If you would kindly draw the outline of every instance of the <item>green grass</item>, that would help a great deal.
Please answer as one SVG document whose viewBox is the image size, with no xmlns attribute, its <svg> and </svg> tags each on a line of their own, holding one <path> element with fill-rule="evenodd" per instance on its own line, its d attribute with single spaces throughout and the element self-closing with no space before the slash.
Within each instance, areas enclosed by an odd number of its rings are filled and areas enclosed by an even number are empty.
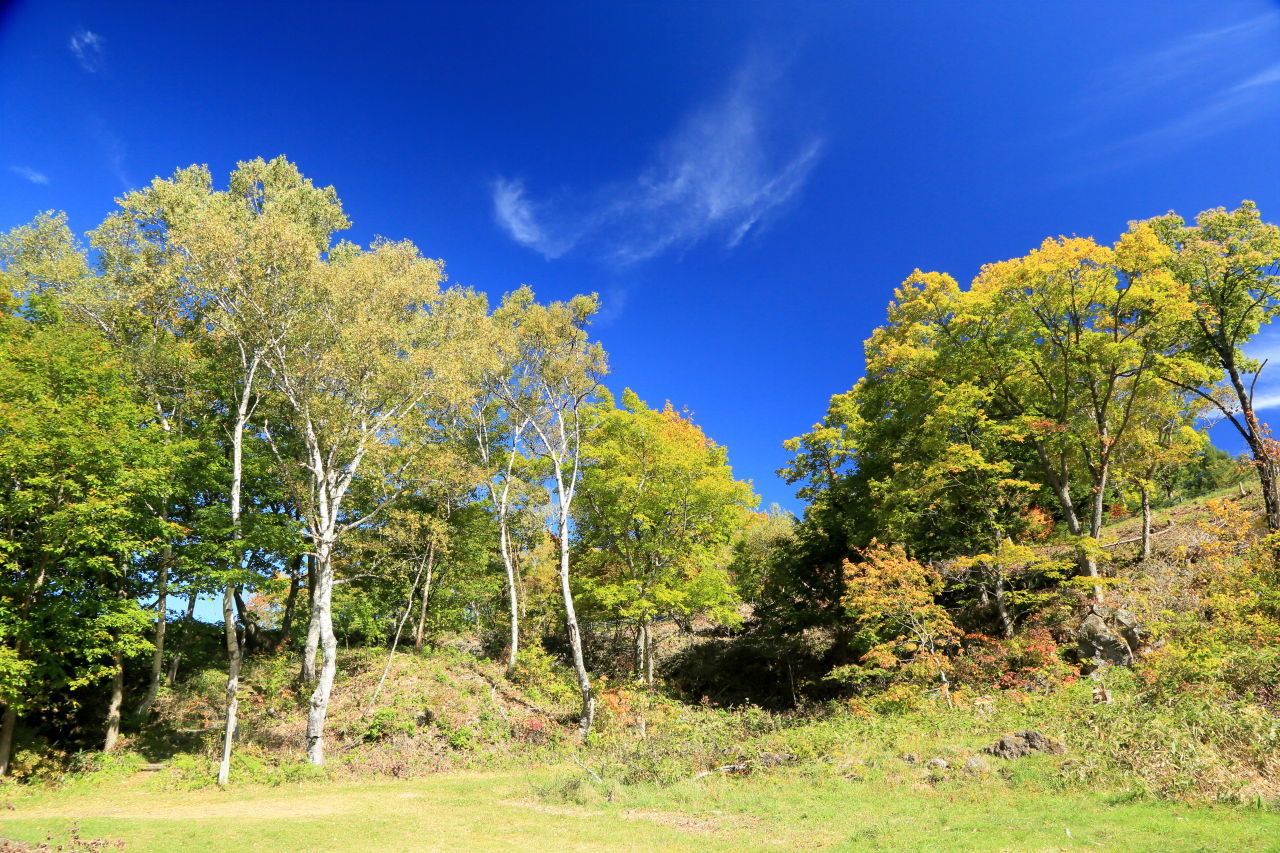
<svg viewBox="0 0 1280 853">
<path fill-rule="evenodd" d="M 908 782 L 807 773 L 799 769 L 748 778 L 716 776 L 666 787 L 640 786 L 605 788 L 572 767 L 496 773 L 444 773 L 409 781 L 312 781 L 289 786 L 190 791 L 163 790 L 158 779 L 137 776 L 57 790 L 30 790 L 9 796 L 14 810 L 1 812 L 0 835 L 24 841 L 65 840 L 74 821 L 83 839 L 123 839 L 130 849 L 154 851 L 224 849 L 250 851 L 355 850 L 795 850 L 1123 850 L 1127 851 L 1280 850 L 1280 814 L 1236 807 L 1193 807 L 1101 793 L 1050 791 L 997 778 L 960 777 L 932 782 L 922 776 Z"/>
</svg>

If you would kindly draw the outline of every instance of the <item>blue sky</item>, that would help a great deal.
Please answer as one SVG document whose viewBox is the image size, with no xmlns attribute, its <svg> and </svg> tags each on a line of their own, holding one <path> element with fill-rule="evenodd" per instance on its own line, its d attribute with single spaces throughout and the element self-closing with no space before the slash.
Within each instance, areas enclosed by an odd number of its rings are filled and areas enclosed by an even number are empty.
<svg viewBox="0 0 1280 853">
<path fill-rule="evenodd" d="M 983 262 L 1022 254 L 1048 235 L 1077 234 L 1112 241 L 1131 219 L 1256 200 L 1267 217 L 1280 220 L 1280 8 L 1264 2 L 1067 2 L 576 3 L 214 4 L 193 11 L 171 3 L 28 2 L 8 2 L 0 16 L 0 229 L 25 222 L 42 209 L 66 209 L 78 231 L 96 225 L 121 191 L 190 163 L 205 163 L 223 177 L 239 159 L 285 153 L 318 183 L 335 185 L 355 225 L 349 238 L 406 237 L 447 262 L 452 279 L 498 295 L 527 282 L 545 299 L 598 290 L 605 306 L 596 330 L 612 357 L 610 386 L 689 408 L 765 498 L 796 508 L 790 489 L 772 474 L 787 459 L 780 443 L 820 419 L 829 396 L 852 385 L 862 371 L 861 342 L 880 321 L 893 289 L 915 267 L 946 270 L 966 282 Z M 1259 394 L 1280 407 L 1280 368 Z M 1258 341 L 1258 351 L 1280 353 L 1279 330 Z M 1234 450 L 1238 444 L 1219 426 L 1214 439 Z"/>
</svg>

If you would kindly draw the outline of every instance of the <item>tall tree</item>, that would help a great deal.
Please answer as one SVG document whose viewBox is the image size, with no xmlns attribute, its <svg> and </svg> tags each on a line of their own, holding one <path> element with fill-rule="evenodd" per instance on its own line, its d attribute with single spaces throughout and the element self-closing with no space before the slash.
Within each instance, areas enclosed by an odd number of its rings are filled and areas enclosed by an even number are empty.
<svg viewBox="0 0 1280 853">
<path fill-rule="evenodd" d="M 587 460 L 574 516 L 582 585 L 590 601 L 613 617 L 635 625 L 635 674 L 651 687 L 654 676 L 653 622 L 660 617 L 691 618 L 699 613 L 721 622 L 735 622 L 738 600 L 729 568 L 732 544 L 758 500 L 749 484 L 734 479 L 724 448 L 712 442 L 690 418 L 669 406 L 654 411 L 629 389 L 624 392 L 620 409 L 607 399 L 584 449 Z"/>
<path fill-rule="evenodd" d="M 1254 387 L 1263 365 L 1244 352 L 1244 345 L 1280 313 L 1280 227 L 1263 221 L 1255 203 L 1246 200 L 1233 212 L 1220 207 L 1202 212 L 1193 226 L 1172 212 L 1146 223 L 1172 251 L 1170 265 L 1174 276 L 1186 289 L 1194 310 L 1185 325 L 1187 353 L 1208 368 L 1208 372 L 1165 373 L 1166 379 L 1218 409 L 1240 434 L 1250 451 L 1262 491 L 1269 530 L 1280 531 L 1280 486 L 1277 468 L 1278 460 L 1269 435 L 1254 409 Z M 1221 377 L 1226 387 L 1214 389 L 1214 382 Z"/>
<path fill-rule="evenodd" d="M 347 533 L 371 521 L 410 487 L 405 475 L 414 456 L 424 445 L 415 430 L 440 418 L 421 414 L 423 407 L 438 412 L 466 396 L 471 354 L 462 330 L 483 320 L 484 301 L 466 290 L 441 290 L 442 263 L 423 257 L 411 243 L 383 241 L 366 251 L 348 244 L 338 246 L 292 298 L 307 309 L 289 334 L 272 342 L 268 363 L 275 386 L 286 402 L 292 429 L 304 447 L 308 491 L 303 511 L 304 529 L 315 555 L 316 582 L 311 616 L 318 635 L 323 662 L 311 697 L 308 721 L 308 758 L 315 764 L 324 764 L 324 728 L 336 667 L 337 643 L 333 628 L 334 550 Z M 369 470 L 370 505 L 352 513 L 347 503 L 354 483 Z"/>
<path fill-rule="evenodd" d="M 47 213 L 5 235 L 1 249 L 19 292 L 55 294 L 66 314 L 94 328 L 123 354 L 133 382 L 142 390 L 148 403 L 145 418 L 159 426 L 173 456 L 185 458 L 199 468 L 199 446 L 186 428 L 188 413 L 200 405 L 192 405 L 192 352 L 182 337 L 192 320 L 175 297 L 172 280 L 162 274 L 168 245 L 145 236 L 156 232 L 156 219 L 164 204 L 152 204 L 134 220 L 113 215 L 91 238 L 98 253 L 98 269 L 91 269 L 85 252 L 68 227 L 65 214 Z M 167 615 L 168 576 L 176 558 L 172 540 L 148 560 L 154 578 L 155 612 L 151 685 L 138 710 L 145 715 L 158 687 L 162 666 Z M 177 521 L 178 510 L 172 493 L 156 495 L 153 510 L 161 520 Z M 193 187 L 186 183 L 168 202 L 172 204 Z"/>
<path fill-rule="evenodd" d="M 183 302 L 200 307 L 210 363 L 224 366 L 222 421 L 230 452 L 228 575 L 224 586 L 222 606 L 228 656 L 227 710 L 218 782 L 227 785 L 238 706 L 238 682 L 245 644 L 237 630 L 236 611 L 246 560 L 243 520 L 244 447 L 246 432 L 264 389 L 267 357 L 291 332 L 303 307 L 293 299 L 317 268 L 334 232 L 348 225 L 333 187 L 318 189 L 282 157 L 269 162 L 260 159 L 239 164 L 230 179 L 228 192 L 211 192 L 167 223 L 176 251 L 171 254 L 175 276 L 187 292 Z M 150 192 L 161 189 L 157 180 Z"/>
<path fill-rule="evenodd" d="M 148 649 L 145 633 L 150 619 L 133 595 L 138 564 L 172 533 L 147 505 L 164 491 L 169 476 L 166 449 L 154 430 L 143 428 L 145 407 L 115 356 L 95 337 L 62 321 L 49 296 L 31 295 L 22 307 L 7 291 L 0 295 L 0 699 L 5 707 L 0 732 L 0 776 L 8 770 L 16 724 L 22 713 L 63 704 L 68 690 L 98 682 L 107 674 L 119 679 L 124 659 Z M 116 681 L 114 719 L 108 721 L 108 748 L 119 730 L 120 683 Z"/>
<path fill-rule="evenodd" d="M 527 490 L 526 460 L 522 453 L 530 426 L 529 414 L 515 403 L 521 396 L 531 365 L 521 361 L 522 351 L 519 342 L 522 316 L 530 303 L 508 297 L 474 334 L 483 338 L 483 349 L 488 357 L 480 368 L 475 397 L 456 410 L 454 429 L 469 449 L 484 477 L 484 488 L 494 509 L 499 535 L 499 552 L 505 573 L 508 604 L 509 634 L 507 665 L 509 674 L 516 666 L 520 642 L 520 600 L 511 523 L 513 509 Z"/>
<path fill-rule="evenodd" d="M 573 505 L 582 471 L 583 444 L 586 434 L 592 427 L 593 408 L 607 364 L 603 347 L 589 339 L 586 326 L 599 307 L 597 296 L 581 296 L 544 306 L 535 302 L 533 292 L 524 286 L 506 297 L 503 308 L 519 315 L 516 324 L 518 363 L 523 366 L 518 378 L 508 384 L 505 403 L 528 425 L 528 445 L 532 454 L 544 461 L 548 468 L 546 483 L 553 510 L 551 524 L 559 552 L 559 578 L 568 640 L 581 696 L 580 727 L 585 737 L 594 721 L 595 701 L 585 663 L 571 582 L 571 528 Z"/>
</svg>

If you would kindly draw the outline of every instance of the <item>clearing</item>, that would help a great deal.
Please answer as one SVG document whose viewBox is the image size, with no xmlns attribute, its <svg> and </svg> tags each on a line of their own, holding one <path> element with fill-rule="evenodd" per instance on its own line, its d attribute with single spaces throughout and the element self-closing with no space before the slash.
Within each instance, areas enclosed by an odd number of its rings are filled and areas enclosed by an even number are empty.
<svg viewBox="0 0 1280 853">
<path fill-rule="evenodd" d="M 1139 851 L 1280 850 L 1280 814 L 1232 807 L 1198 807 L 1079 792 L 991 788 L 976 780 L 906 785 L 818 776 L 792 771 L 746 779 L 714 777 L 667 787 L 635 786 L 609 791 L 583 782 L 581 770 L 544 768 L 529 772 L 447 772 L 413 780 L 309 782 L 274 787 L 244 786 L 227 790 L 165 791 L 162 778 L 136 776 L 95 784 L 11 794 L 0 836 L 27 842 L 67 842 L 74 823 L 82 839 L 124 840 L 128 849 L 155 851 L 230 849 L 249 851 L 522 850 L 941 850 L 1114 850 Z"/>
</svg>

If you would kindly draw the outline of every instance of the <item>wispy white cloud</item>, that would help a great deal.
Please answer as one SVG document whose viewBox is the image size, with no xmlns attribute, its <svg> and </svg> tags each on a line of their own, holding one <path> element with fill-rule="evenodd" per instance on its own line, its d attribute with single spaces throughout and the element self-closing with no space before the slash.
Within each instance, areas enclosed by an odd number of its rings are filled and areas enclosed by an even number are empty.
<svg viewBox="0 0 1280 853">
<path fill-rule="evenodd" d="M 95 73 L 100 70 L 104 53 L 105 40 L 98 34 L 88 30 L 81 29 L 72 35 L 69 42 L 69 49 L 84 71 L 91 73 Z"/>
<path fill-rule="evenodd" d="M 1155 49 L 1130 57 L 1107 71 L 1086 105 L 1090 119 L 1081 126 L 1124 116 L 1124 125 L 1139 128 L 1128 135 L 1104 143 L 1091 153 L 1093 168 L 1111 168 L 1156 156 L 1269 117 L 1280 111 L 1280 39 L 1280 11 L 1268 9 L 1258 14 L 1253 3 L 1237 7 L 1237 20 L 1189 33 Z"/>
<path fill-rule="evenodd" d="M 564 235 L 552 238 L 538 221 L 540 217 L 533 203 L 528 199 L 523 182 L 518 180 L 499 179 L 494 181 L 491 189 L 494 214 L 496 219 L 515 241 L 539 252 L 549 259 L 557 258 L 572 247 L 574 240 Z"/>
<path fill-rule="evenodd" d="M 43 173 L 24 165 L 11 165 L 9 168 L 11 172 L 21 177 L 34 184 L 41 185 L 46 185 L 50 182 L 48 176 Z"/>
<path fill-rule="evenodd" d="M 720 98 L 688 114 L 633 179 L 555 200 L 533 201 L 521 181 L 501 178 L 490 187 L 495 219 L 514 240 L 552 259 L 577 249 L 621 264 L 630 264 L 714 238 L 730 249 L 759 229 L 799 192 L 819 158 L 823 140 L 810 133 L 782 154 L 772 142 L 781 124 L 766 109 L 762 75 L 756 66 L 747 66 Z"/>
</svg>

